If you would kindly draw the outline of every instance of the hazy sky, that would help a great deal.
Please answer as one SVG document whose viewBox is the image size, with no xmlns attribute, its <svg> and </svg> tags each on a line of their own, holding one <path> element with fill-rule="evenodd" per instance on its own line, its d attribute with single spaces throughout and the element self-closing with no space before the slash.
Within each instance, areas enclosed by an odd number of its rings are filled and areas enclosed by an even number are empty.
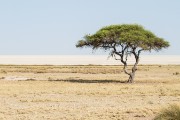
<svg viewBox="0 0 180 120">
<path fill-rule="evenodd" d="M 160 37 L 162 37 L 170 42 L 171 46 L 168 50 L 164 50 L 158 54 L 173 54 L 180 55 L 180 0 L 0 0 L 0 55 L 20 55 L 24 54 L 41 55 L 66 55 L 64 54 L 71 55 L 92 54 L 92 51 L 89 49 L 78 49 L 74 46 L 78 40 L 82 39 L 85 34 L 91 33 L 95 32 L 102 27 L 113 24 L 134 23 L 142 24 L 145 28 L 150 30 Z M 103 54 L 102 50 L 101 52 L 97 52 L 97 54 Z"/>
</svg>

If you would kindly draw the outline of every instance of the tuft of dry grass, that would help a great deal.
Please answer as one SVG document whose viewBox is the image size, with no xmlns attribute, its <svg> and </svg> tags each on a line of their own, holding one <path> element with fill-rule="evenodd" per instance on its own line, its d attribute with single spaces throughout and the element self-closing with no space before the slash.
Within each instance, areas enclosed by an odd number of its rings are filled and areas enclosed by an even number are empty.
<svg viewBox="0 0 180 120">
<path fill-rule="evenodd" d="M 162 109 L 160 113 L 153 119 L 156 120 L 180 120 L 180 106 L 175 104 L 173 105 L 171 105 L 167 108 Z"/>
</svg>

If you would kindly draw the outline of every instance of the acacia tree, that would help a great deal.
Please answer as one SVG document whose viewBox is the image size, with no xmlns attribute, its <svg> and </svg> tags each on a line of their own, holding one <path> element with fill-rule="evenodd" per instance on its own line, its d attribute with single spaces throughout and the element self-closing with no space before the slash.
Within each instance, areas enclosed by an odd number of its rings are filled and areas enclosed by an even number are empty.
<svg viewBox="0 0 180 120">
<path fill-rule="evenodd" d="M 110 50 L 110 55 L 116 59 L 116 60 L 120 60 L 123 64 L 124 65 L 123 69 L 125 73 L 130 76 L 129 77 L 128 82 L 132 83 L 133 82 L 134 82 L 135 73 L 137 70 L 137 66 L 139 62 L 141 52 L 144 51 L 151 51 L 153 50 L 158 51 L 162 49 L 162 48 L 166 48 L 169 47 L 169 42 L 166 41 L 162 38 L 157 37 L 157 36 L 150 31 L 145 29 L 140 25 L 134 24 L 124 24 L 120 25 L 112 25 L 104 27 L 98 31 L 94 34 L 90 35 L 85 35 L 83 40 L 79 40 L 77 44 L 76 43 L 76 47 L 91 47 L 93 50 L 101 48 L 101 49 Z M 127 61 L 129 56 L 133 55 L 135 59 L 135 62 L 133 66 L 132 65 L 132 70 L 128 71 L 127 68 Z"/>
</svg>

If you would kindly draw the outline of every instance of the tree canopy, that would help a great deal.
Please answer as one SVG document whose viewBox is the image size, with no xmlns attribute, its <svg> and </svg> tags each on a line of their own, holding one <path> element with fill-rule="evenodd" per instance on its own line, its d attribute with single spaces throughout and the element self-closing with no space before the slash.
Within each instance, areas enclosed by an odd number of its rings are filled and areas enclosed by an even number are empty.
<svg viewBox="0 0 180 120">
<path fill-rule="evenodd" d="M 99 48 L 107 50 L 111 50 L 110 54 L 114 57 L 117 55 L 119 56 L 121 61 L 124 65 L 124 72 L 130 76 L 129 80 L 131 83 L 134 78 L 136 67 L 139 61 L 139 56 L 142 50 L 143 51 L 151 51 L 153 50 L 158 51 L 162 49 L 162 48 L 166 48 L 169 47 L 169 42 L 164 40 L 163 38 L 158 37 L 150 31 L 145 29 L 141 25 L 135 24 L 124 24 L 120 25 L 112 25 L 104 27 L 98 31 L 94 34 L 90 35 L 91 34 L 85 35 L 83 40 L 79 40 L 77 44 L 76 43 L 76 47 L 92 47 L 92 49 L 99 49 Z M 133 54 L 136 60 L 136 61 L 133 68 L 132 67 L 132 72 L 127 72 L 126 68 L 128 55 L 130 55 Z"/>
<path fill-rule="evenodd" d="M 148 51 L 155 50 L 157 51 L 160 50 L 169 46 L 169 43 L 162 38 L 160 38 L 155 35 L 150 31 L 149 30 L 145 30 L 141 25 L 133 24 L 123 24 L 121 25 L 112 25 L 105 27 L 104 27 L 92 35 L 88 35 L 84 36 L 84 40 L 80 40 L 76 46 L 79 47 L 88 46 L 93 48 L 94 49 L 100 48 L 107 49 L 112 47 L 113 45 L 114 44 L 118 46 L 119 45 L 124 45 L 133 48 L 140 48 L 144 50 L 150 50 Z"/>
</svg>

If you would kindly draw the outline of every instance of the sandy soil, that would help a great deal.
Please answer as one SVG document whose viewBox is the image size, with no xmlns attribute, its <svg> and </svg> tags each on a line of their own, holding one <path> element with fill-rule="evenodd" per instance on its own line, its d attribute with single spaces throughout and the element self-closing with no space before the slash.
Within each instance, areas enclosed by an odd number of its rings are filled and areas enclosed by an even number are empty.
<svg viewBox="0 0 180 120">
<path fill-rule="evenodd" d="M 159 65 L 151 66 L 153 65 L 140 66 L 136 76 L 136 83 L 132 84 L 123 83 L 127 80 L 127 76 L 122 71 L 122 66 L 49 66 L 11 66 L 1 65 L 0 68 L 0 110 L 0 119 L 5 120 L 33 120 L 48 120 L 46 119 L 55 120 L 63 119 L 74 120 L 100 120 L 98 119 L 106 120 L 151 120 L 158 113 L 160 109 L 169 105 L 170 104 L 180 104 L 180 66 L 176 65 L 166 66 Z"/>
</svg>

